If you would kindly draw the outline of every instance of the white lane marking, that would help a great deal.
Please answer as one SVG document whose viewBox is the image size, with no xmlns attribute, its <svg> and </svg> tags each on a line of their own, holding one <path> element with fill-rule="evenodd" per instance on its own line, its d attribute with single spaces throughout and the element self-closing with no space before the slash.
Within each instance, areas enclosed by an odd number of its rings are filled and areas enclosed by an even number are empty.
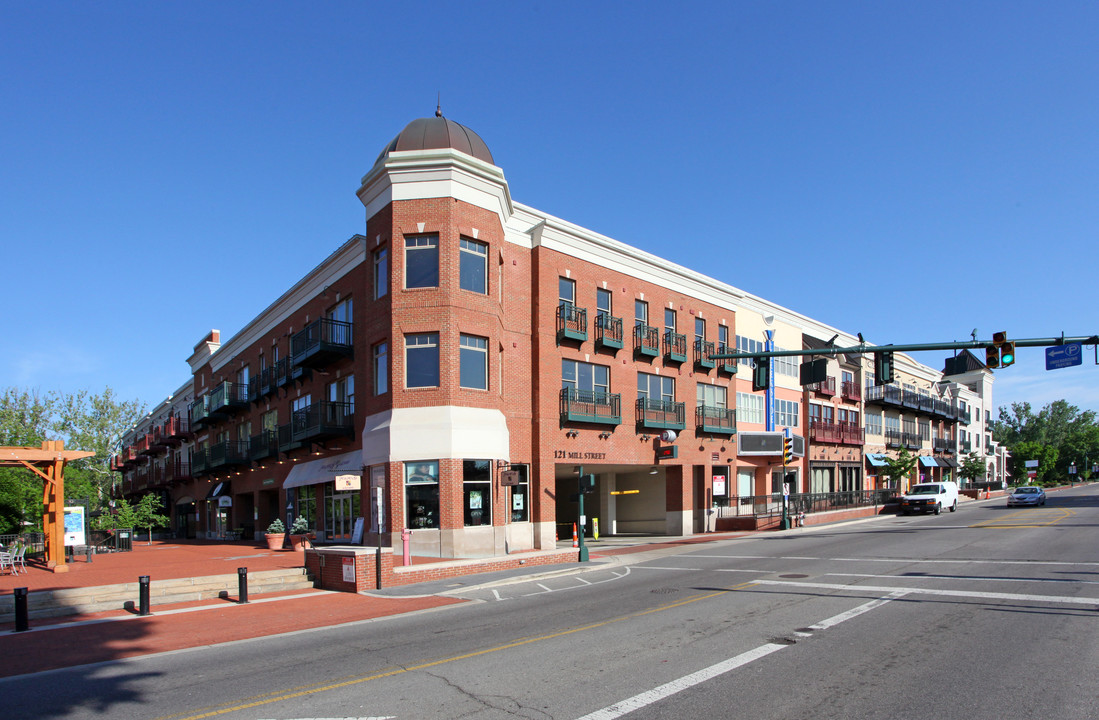
<svg viewBox="0 0 1099 720">
<path fill-rule="evenodd" d="M 760 579 L 752 582 L 758 585 L 767 585 L 837 590 L 855 592 L 887 593 L 900 592 L 916 594 L 994 600 L 1008 600 L 1062 604 L 1099 605 L 1099 598 L 1090 598 L 1063 596 L 967 591 L 940 590 L 936 589 L 852 585 L 842 584 L 783 581 Z"/>
<path fill-rule="evenodd" d="M 769 643 L 644 692 L 583 716 L 577 720 L 611 720 L 652 704 L 771 654 L 789 645 Z M 892 593 L 888 596 L 871 601 L 812 626 L 815 629 L 826 629 L 876 608 L 896 598 L 898 593 Z"/>
<path fill-rule="evenodd" d="M 697 572 L 733 572 L 759 574 L 775 574 L 782 571 L 772 569 L 764 570 L 758 569 L 736 568 L 715 568 L 711 569 L 688 567 L 673 567 L 645 565 L 643 566 L 635 566 L 635 569 L 645 570 L 647 569 L 669 571 L 678 571 L 683 570 Z"/>
<path fill-rule="evenodd" d="M 775 561 L 784 560 L 823 561 L 869 563 L 943 564 L 965 565 L 970 564 L 986 566 L 992 565 L 1057 566 L 1080 567 L 1099 567 L 1099 562 L 1078 562 L 1035 560 L 979 560 L 957 559 L 923 559 L 898 557 L 894 558 L 842 558 L 820 557 L 764 556 L 736 555 L 704 555 L 692 554 L 688 557 L 733 560 L 768 560 Z"/>
<path fill-rule="evenodd" d="M 931 579 L 940 580 L 955 580 L 1001 582 L 1030 583 L 1070 583 L 1076 585 L 1099 585 L 1099 581 L 1076 580 L 1064 578 L 1001 578 L 985 576 L 959 576 L 924 574 L 914 576 L 900 575 L 886 575 L 851 573 L 824 573 L 822 577 L 829 576 L 904 580 L 910 579 L 915 580 Z"/>
<path fill-rule="evenodd" d="M 826 630 L 847 620 L 862 614 L 878 607 L 892 600 L 898 599 L 907 594 L 907 591 L 898 591 L 890 594 L 889 596 L 869 602 L 816 624 L 809 626 L 810 631 L 817 631 Z M 795 635 L 806 637 L 810 637 L 813 632 L 796 631 Z"/>
<path fill-rule="evenodd" d="M 492 590 L 494 596 L 497 601 L 501 601 L 507 599 L 500 595 L 499 591 L 495 589 Z"/>
</svg>

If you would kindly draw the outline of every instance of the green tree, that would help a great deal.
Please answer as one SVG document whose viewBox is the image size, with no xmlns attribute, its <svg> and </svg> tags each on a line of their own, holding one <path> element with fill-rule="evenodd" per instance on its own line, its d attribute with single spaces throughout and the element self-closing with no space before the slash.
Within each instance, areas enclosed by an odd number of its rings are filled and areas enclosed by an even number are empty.
<svg viewBox="0 0 1099 720">
<path fill-rule="evenodd" d="M 966 457 L 961 466 L 958 473 L 960 477 L 972 483 L 985 480 L 987 473 L 987 465 L 984 459 L 976 453 L 970 453 Z"/>
<path fill-rule="evenodd" d="M 144 404 L 136 400 L 120 401 L 109 386 L 102 393 L 92 394 L 85 390 L 60 397 L 57 407 L 57 418 L 52 427 L 65 439 L 67 447 L 95 452 L 95 456 L 73 462 L 70 467 L 75 481 L 82 484 L 88 494 L 94 494 L 94 499 L 88 497 L 94 507 L 101 507 L 111 495 L 111 487 L 117 476 L 109 467 L 110 456 L 117 447 L 123 435 L 145 411 Z M 75 492 L 66 494 L 73 497 L 82 497 Z"/>
<path fill-rule="evenodd" d="M 910 476 L 915 466 L 917 461 L 916 457 L 910 454 L 906 448 L 902 448 L 896 458 L 885 457 L 883 474 L 890 482 L 890 487 L 900 490 L 903 489 L 903 481 Z"/>
<path fill-rule="evenodd" d="M 113 476 L 109 469 L 109 457 L 122 435 L 145 410 L 139 401 L 119 401 L 109 386 L 99 395 L 84 391 L 68 394 L 8 387 L 0 395 L 0 445 L 39 447 L 44 440 L 63 440 L 68 449 L 93 451 L 95 456 L 66 464 L 65 470 L 66 500 L 87 500 L 88 511 L 101 510 L 109 499 Z M 0 468 L 0 532 L 14 532 L 29 528 L 41 529 L 42 480 L 31 471 L 20 468 Z"/>
<path fill-rule="evenodd" d="M 39 447 L 44 440 L 51 439 L 50 429 L 56 406 L 56 400 L 51 394 L 44 395 L 38 390 L 25 390 L 9 387 L 0 396 L 0 446 L 16 446 Z M 25 529 L 41 529 L 42 480 L 30 470 L 17 467 L 0 468 L 0 533 L 12 533 L 21 532 Z"/>
<path fill-rule="evenodd" d="M 1039 459 L 1038 478 L 1046 482 L 1062 482 L 1068 479 L 1068 466 L 1075 462 L 1079 477 L 1087 477 L 1090 473 L 1087 462 L 1099 458 L 1099 426 L 1096 413 L 1090 410 L 1083 411 L 1063 399 L 1047 404 L 1039 413 L 1034 413 L 1029 403 L 1013 403 L 1009 409 L 1000 408 L 998 420 L 992 423 L 993 436 L 1007 448 L 1013 459 L 1013 475 L 1017 481 L 1022 479 L 1024 469 L 1023 460 Z M 1087 469 L 1088 475 L 1082 474 Z"/>
</svg>

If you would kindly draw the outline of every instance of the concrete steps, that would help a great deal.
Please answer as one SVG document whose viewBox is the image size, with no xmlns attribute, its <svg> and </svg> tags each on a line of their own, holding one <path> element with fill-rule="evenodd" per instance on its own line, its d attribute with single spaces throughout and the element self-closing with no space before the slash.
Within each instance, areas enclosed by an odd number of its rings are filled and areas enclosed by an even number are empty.
<svg viewBox="0 0 1099 720">
<path fill-rule="evenodd" d="M 121 584 L 31 592 L 28 596 L 28 614 L 31 619 L 125 609 L 139 606 L 139 584 L 134 582 Z M 218 598 L 224 595 L 236 598 L 239 587 L 238 574 L 233 574 L 159 580 L 151 579 L 149 594 L 150 607 L 158 605 Z M 313 578 L 302 568 L 248 572 L 248 591 L 250 596 L 267 593 L 310 589 L 314 588 Z M 7 594 L 0 597 L 0 618 L 14 619 L 14 595 Z"/>
</svg>

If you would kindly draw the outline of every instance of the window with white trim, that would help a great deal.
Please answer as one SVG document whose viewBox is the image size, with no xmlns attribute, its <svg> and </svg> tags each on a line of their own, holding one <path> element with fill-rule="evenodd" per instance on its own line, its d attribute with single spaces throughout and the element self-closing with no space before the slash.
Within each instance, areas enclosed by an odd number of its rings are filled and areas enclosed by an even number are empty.
<svg viewBox="0 0 1099 720">
<path fill-rule="evenodd" d="M 784 427 L 797 428 L 799 421 L 799 411 L 800 403 L 781 399 L 775 399 L 775 421 L 777 427 Z"/>
<path fill-rule="evenodd" d="M 760 424 L 764 424 L 764 396 L 751 393 L 744 393 L 738 392 L 736 395 L 736 406 L 738 422 Z"/>
<path fill-rule="evenodd" d="M 438 235 L 423 235 L 405 238 L 405 288 L 434 288 L 439 286 L 439 268 Z"/>
</svg>

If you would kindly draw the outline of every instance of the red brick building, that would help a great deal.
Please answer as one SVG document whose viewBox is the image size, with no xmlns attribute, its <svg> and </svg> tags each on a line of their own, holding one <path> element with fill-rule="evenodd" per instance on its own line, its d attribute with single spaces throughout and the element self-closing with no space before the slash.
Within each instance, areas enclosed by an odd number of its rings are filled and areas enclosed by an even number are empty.
<svg viewBox="0 0 1099 720">
<path fill-rule="evenodd" d="M 808 395 L 799 385 L 794 361 L 776 364 L 772 393 L 753 392 L 749 365 L 712 355 L 755 348 L 768 333 L 777 348 L 802 349 L 805 336 L 828 336 L 832 329 L 698 273 L 513 201 L 506 179 L 480 136 L 441 116 L 413 121 L 383 150 L 356 193 L 366 209 L 366 233 L 352 237 L 229 340 L 215 330 L 198 344 L 189 360 L 194 376 L 140 424 L 116 458 L 126 493 L 162 492 L 171 508 L 175 531 L 194 536 L 261 533 L 273 519 L 304 517 L 321 542 L 401 544 L 401 529 L 409 528 L 415 554 L 468 558 L 550 546 L 577 521 L 578 468 L 596 477 L 595 491 L 585 498 L 588 532 L 627 533 L 685 534 L 713 529 L 711 511 L 780 490 L 784 477 L 796 492 L 808 489 L 805 466 Z M 819 452 L 814 459 L 848 467 L 862 466 L 862 445 L 837 437 L 842 453 Z M 772 440 L 786 428 L 795 438 L 798 456 L 785 468 Z M 846 410 L 860 407 L 858 396 L 843 391 L 838 399 Z"/>
</svg>

